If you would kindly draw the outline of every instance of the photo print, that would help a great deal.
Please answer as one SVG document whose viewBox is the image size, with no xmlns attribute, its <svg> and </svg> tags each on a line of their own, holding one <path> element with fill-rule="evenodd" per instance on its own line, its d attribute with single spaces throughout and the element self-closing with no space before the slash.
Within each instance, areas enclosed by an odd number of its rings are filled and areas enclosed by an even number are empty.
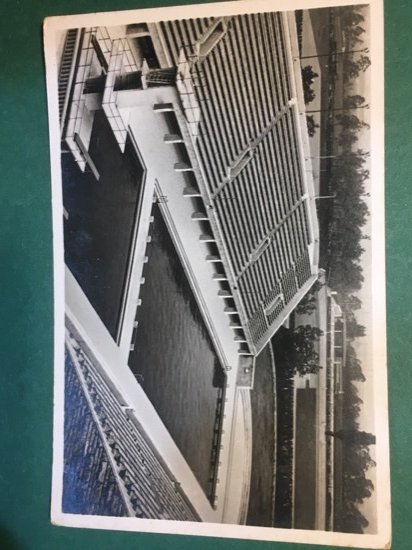
<svg viewBox="0 0 412 550">
<path fill-rule="evenodd" d="M 390 542 L 390 515 L 385 327 L 383 132 L 383 2 L 361 4 L 318 0 L 287 3 L 255 0 L 48 18 L 44 27 L 52 171 L 55 295 L 55 389 L 52 521 L 58 525 L 381 548 Z"/>
</svg>

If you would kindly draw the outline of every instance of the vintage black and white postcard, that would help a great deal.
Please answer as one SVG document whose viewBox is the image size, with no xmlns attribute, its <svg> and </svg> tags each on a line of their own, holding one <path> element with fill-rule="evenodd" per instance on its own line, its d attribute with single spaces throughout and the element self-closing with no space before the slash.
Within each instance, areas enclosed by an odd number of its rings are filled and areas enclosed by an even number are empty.
<svg viewBox="0 0 412 550">
<path fill-rule="evenodd" d="M 364 3 L 312 0 L 287 2 L 250 0 L 244 1 L 50 18 L 44 27 L 52 164 L 55 288 L 55 404 L 52 521 L 59 525 L 381 548 L 390 544 L 390 519 L 385 320 L 383 134 L 383 1 Z"/>
</svg>

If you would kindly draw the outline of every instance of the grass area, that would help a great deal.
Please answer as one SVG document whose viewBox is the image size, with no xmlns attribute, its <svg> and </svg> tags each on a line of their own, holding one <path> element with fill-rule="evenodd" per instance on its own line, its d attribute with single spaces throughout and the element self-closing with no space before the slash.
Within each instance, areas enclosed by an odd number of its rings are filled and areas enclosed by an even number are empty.
<svg viewBox="0 0 412 550">
<path fill-rule="evenodd" d="M 257 526 L 273 526 L 273 512 L 274 460 L 275 430 L 274 416 L 275 412 L 274 383 L 273 364 L 269 348 L 270 344 L 260 353 L 256 361 L 254 387 L 251 393 L 252 419 L 253 446 L 252 455 L 252 468 L 251 483 L 247 524 Z"/>
<path fill-rule="evenodd" d="M 316 488 L 317 484 L 316 473 L 316 448 L 317 444 L 316 437 L 316 388 L 301 388 L 297 390 L 296 399 L 296 429 L 295 462 L 294 528 L 303 529 L 314 529 L 316 518 Z"/>
</svg>

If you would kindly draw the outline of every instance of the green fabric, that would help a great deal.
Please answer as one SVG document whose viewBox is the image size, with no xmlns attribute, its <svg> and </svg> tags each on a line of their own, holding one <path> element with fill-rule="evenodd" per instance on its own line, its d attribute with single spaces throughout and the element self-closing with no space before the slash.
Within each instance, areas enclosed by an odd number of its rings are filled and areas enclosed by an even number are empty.
<svg viewBox="0 0 412 550">
<path fill-rule="evenodd" d="M 52 374 L 53 370 L 52 265 L 49 148 L 41 27 L 44 16 L 159 5 L 161 1 L 125 0 L 2 0 L 0 12 L 0 157 L 2 180 L 0 188 L 1 229 L 0 234 L 0 286 L 1 366 L 0 401 L 1 444 L 0 459 L 0 549 L 70 549 L 85 548 L 164 549 L 246 549 L 283 548 L 289 545 L 270 543 L 59 528 L 49 523 L 52 433 Z M 410 549 L 410 495 L 412 491 L 410 459 L 412 432 L 410 398 L 412 379 L 410 364 L 411 340 L 410 276 L 411 270 L 411 215 L 412 206 L 411 177 L 412 70 L 411 37 L 412 3 L 401 0 L 386 1 L 386 158 L 388 311 L 391 418 L 394 550 Z"/>
</svg>

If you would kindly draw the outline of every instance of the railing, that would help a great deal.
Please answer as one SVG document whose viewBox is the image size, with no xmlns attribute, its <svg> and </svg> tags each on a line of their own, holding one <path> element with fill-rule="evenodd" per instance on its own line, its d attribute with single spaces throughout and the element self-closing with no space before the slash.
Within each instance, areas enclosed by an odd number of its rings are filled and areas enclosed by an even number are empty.
<svg viewBox="0 0 412 550">
<path fill-rule="evenodd" d="M 221 447 L 223 419 L 224 415 L 224 410 L 226 390 L 226 375 L 223 386 L 219 389 L 215 414 L 215 422 L 213 430 L 213 438 L 210 462 L 210 472 L 209 479 L 210 487 L 208 497 L 213 507 L 216 507 L 216 498 L 217 486 L 219 482 L 218 475 L 220 465 L 219 460 Z"/>
</svg>

